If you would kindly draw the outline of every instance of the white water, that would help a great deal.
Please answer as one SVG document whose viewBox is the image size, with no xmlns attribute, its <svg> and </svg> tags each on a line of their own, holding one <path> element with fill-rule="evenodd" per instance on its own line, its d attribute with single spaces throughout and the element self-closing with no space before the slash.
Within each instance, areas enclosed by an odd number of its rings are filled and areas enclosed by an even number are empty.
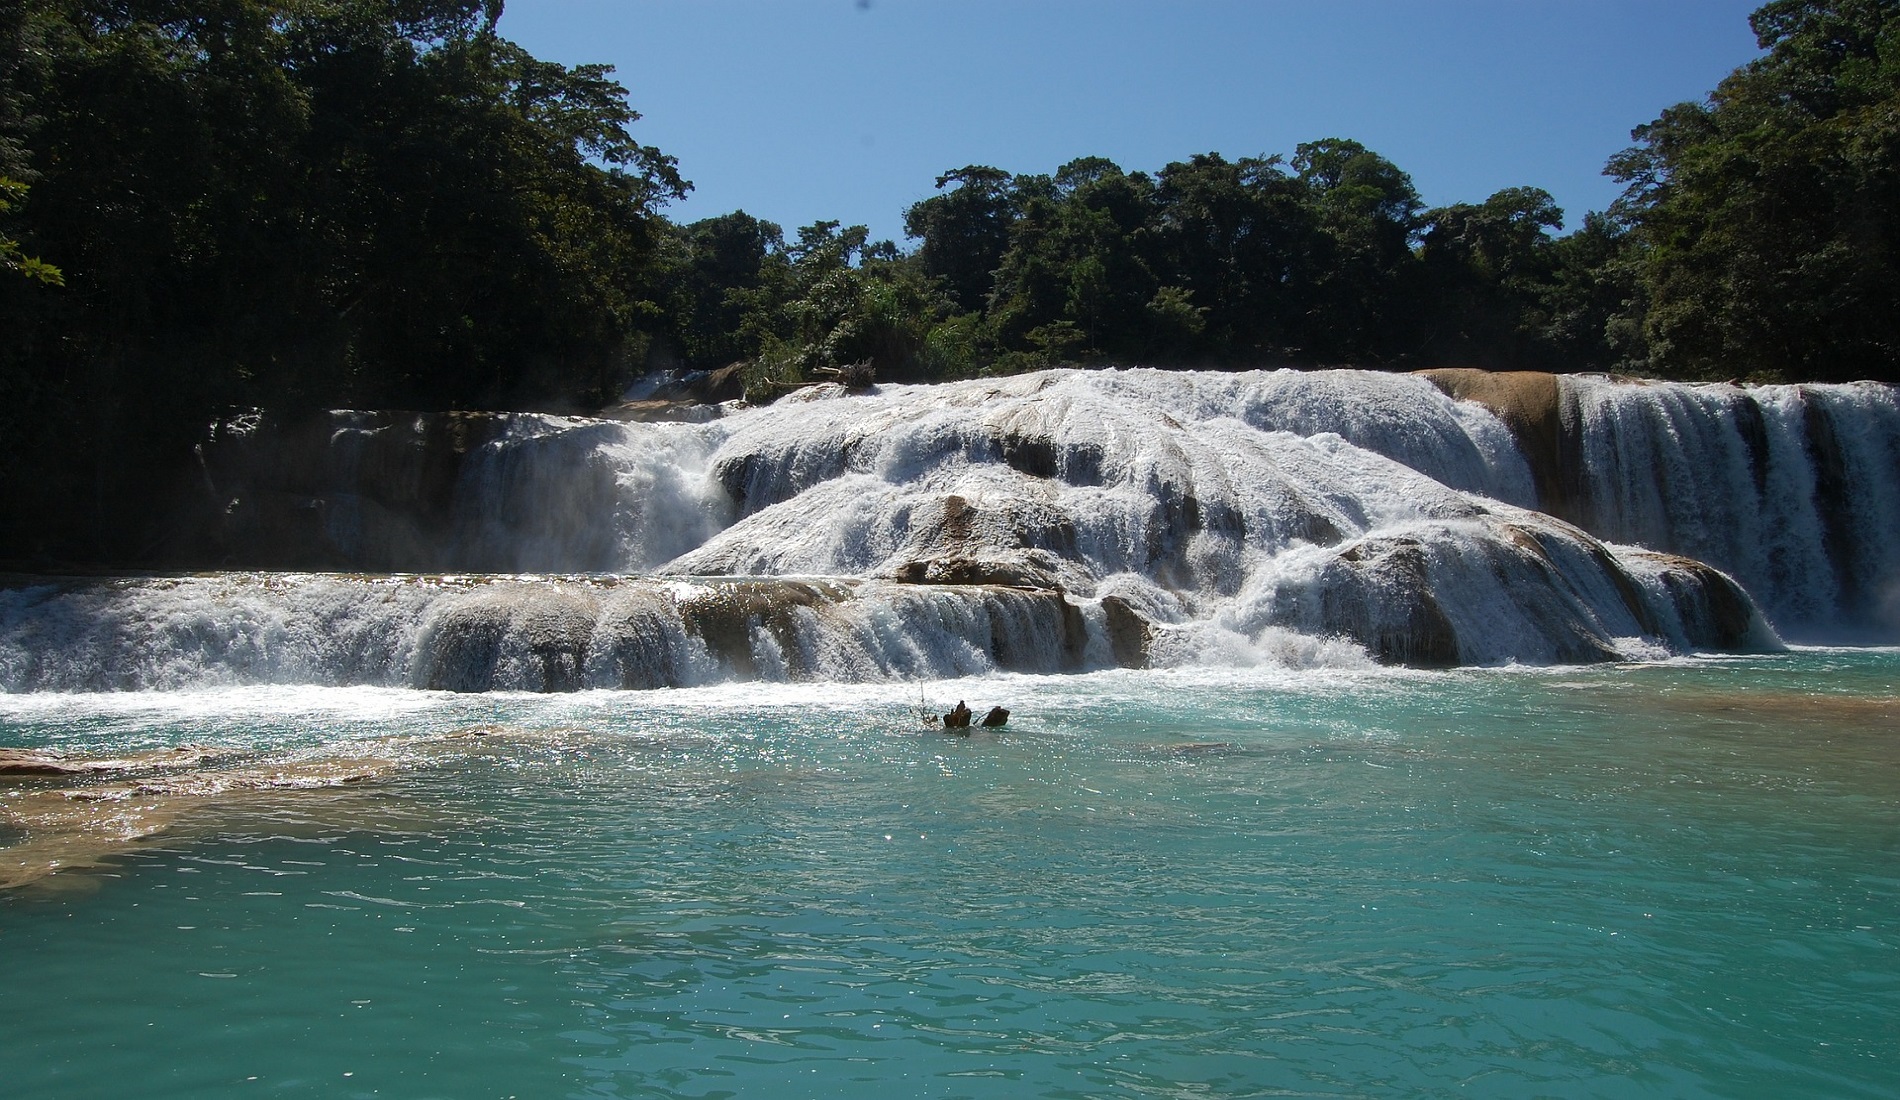
<svg viewBox="0 0 1900 1100">
<path fill-rule="evenodd" d="M 1779 628 L 1796 636 L 1825 640 L 1864 635 L 1889 640 L 1900 630 L 1900 393 L 1881 384 L 1773 386 L 1618 384 L 1600 378 L 1566 377 L 1561 383 L 1580 438 L 1580 522 L 1600 538 L 1637 544 L 1705 560 L 1740 580 Z"/>
<path fill-rule="evenodd" d="M 1565 403 L 1583 457 L 1575 505 L 1592 535 L 1540 513 L 1530 470 L 1507 428 L 1483 406 L 1449 399 L 1422 377 L 1355 371 L 1209 374 L 1135 371 L 1055 372 L 855 395 L 826 386 L 704 423 L 634 424 L 516 415 L 462 460 L 442 527 L 426 544 L 402 506 L 422 479 L 398 421 L 334 413 L 325 469 L 307 490 L 338 553 L 415 570 L 511 574 L 475 577 L 260 573 L 28 586 L 0 590 L 0 683 L 7 691 L 129 689 L 251 683 L 350 683 L 480 690 L 683 685 L 737 678 L 873 681 L 1100 667 L 1128 659 L 1131 620 L 1147 665 L 1361 666 L 1374 659 L 1429 664 L 1557 663 L 1656 656 L 1710 646 L 1775 646 L 1773 631 L 1710 575 L 1647 550 L 1704 558 L 1735 574 L 1780 624 L 1805 634 L 1891 628 L 1897 452 L 1900 417 L 1887 387 L 1695 387 L 1565 379 Z M 1813 405 L 1825 408 L 1832 456 L 1816 459 Z M 809 583 L 717 581 L 726 576 L 833 579 Z"/>
</svg>

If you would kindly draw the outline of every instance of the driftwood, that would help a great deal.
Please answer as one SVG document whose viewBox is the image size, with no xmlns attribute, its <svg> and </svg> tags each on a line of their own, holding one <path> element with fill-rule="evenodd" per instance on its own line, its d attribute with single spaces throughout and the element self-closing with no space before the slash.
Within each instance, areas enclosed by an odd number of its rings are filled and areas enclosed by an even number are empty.
<svg viewBox="0 0 1900 1100">
<path fill-rule="evenodd" d="M 875 368 L 873 362 L 867 359 L 835 368 L 825 367 L 814 368 L 813 373 L 842 384 L 848 391 L 858 392 L 870 389 L 875 383 Z"/>
</svg>

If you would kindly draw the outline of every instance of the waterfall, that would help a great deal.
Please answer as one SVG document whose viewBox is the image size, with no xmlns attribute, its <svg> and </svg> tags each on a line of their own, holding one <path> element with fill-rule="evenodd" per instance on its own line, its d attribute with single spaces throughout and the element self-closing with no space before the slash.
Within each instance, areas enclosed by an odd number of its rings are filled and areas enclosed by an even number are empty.
<svg viewBox="0 0 1900 1100">
<path fill-rule="evenodd" d="M 617 689 L 687 686 L 734 678 L 859 681 L 942 678 L 992 671 L 1059 672 L 1085 668 L 1091 636 L 1081 611 L 1055 593 L 990 586 L 903 585 L 853 580 L 640 580 L 608 576 L 390 576 L 245 572 L 171 578 L 54 582 L 0 589 L 0 681 L 11 691 L 154 690 L 261 683 L 359 684 L 463 691 Z"/>
<path fill-rule="evenodd" d="M 1572 503 L 1575 521 L 1600 538 L 1697 558 L 1728 572 L 1748 590 L 1780 629 L 1792 636 L 1821 640 L 1860 637 L 1891 639 L 1900 627 L 1900 394 L 1884 384 L 1741 386 L 1732 385 L 1624 384 L 1594 377 L 1564 377 L 1562 383 L 1567 430 L 1574 438 L 1576 486 Z"/>
<path fill-rule="evenodd" d="M 1803 637 L 1892 636 L 1900 411 L 1888 386 L 1709 387 L 1539 376 L 1399 375 L 1361 371 L 1204 373 L 1064 370 L 848 395 L 832 385 L 686 422 L 635 423 L 529 414 L 334 413 L 293 424 L 254 418 L 223 424 L 203 452 L 216 515 L 201 555 L 239 571 L 176 577 L 0 582 L 0 686 L 7 690 L 116 690 L 235 683 L 361 683 L 465 690 L 665 687 L 734 678 L 869 680 L 1209 663 L 1446 665 L 1581 662 L 1778 645 L 1777 627 Z"/>
</svg>

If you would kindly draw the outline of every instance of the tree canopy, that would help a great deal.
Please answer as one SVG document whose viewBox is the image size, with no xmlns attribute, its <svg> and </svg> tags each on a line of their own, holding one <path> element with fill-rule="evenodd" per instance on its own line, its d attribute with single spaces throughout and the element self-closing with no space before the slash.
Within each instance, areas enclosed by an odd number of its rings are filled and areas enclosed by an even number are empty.
<svg viewBox="0 0 1900 1100">
<path fill-rule="evenodd" d="M 1647 313 L 1642 323 L 1655 369 L 1711 378 L 1756 374 L 1818 379 L 1895 378 L 1900 340 L 1900 97 L 1900 4 L 1892 0 L 1773 0 L 1750 17 L 1764 56 L 1735 70 L 1705 102 L 1678 104 L 1634 132 L 1637 144 L 1614 159 L 1609 169 L 1628 188 L 1617 212 L 1638 229 Z"/>
<path fill-rule="evenodd" d="M 0 169 L 33 189 L 8 235 L 9 267 L 31 257 L 64 273 L 63 288 L 14 278 L 1 283 L 0 417 L 5 417 L 8 545 L 33 545 L 39 516 L 71 513 L 71 500 L 90 500 L 94 543 L 114 554 L 114 514 L 148 499 L 150 456 L 181 453 L 218 411 L 235 406 L 384 405 L 434 407 L 599 403 L 643 367 L 645 330 L 659 327 L 652 261 L 666 230 L 657 206 L 686 189 L 671 158 L 632 139 L 625 91 L 604 66 L 563 67 L 538 60 L 494 33 L 499 3 L 441 0 L 25 0 L 0 21 Z"/>
</svg>

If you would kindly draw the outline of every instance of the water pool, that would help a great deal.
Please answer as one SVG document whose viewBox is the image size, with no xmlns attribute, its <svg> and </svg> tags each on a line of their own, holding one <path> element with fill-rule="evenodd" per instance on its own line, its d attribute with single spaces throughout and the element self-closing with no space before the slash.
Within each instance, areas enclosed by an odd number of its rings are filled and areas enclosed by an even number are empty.
<svg viewBox="0 0 1900 1100">
<path fill-rule="evenodd" d="M 374 758 L 359 781 L 291 789 L 176 785 L 119 835 L 103 819 L 145 796 L 85 803 L 0 856 L 86 864 L 0 892 L 0 1091 L 9 1096 L 834 1097 L 1429 1095 L 1877 1097 L 1900 1092 L 1900 651 L 1822 650 L 1584 670 L 1106 672 L 1074 677 L 1003 676 L 923 685 L 760 685 L 548 696 L 351 688 L 0 696 L 0 744 L 108 755 L 201 744 L 227 751 L 200 771 Z M 932 707 L 1010 705 L 1011 724 L 962 739 L 922 729 L 918 696 Z M 0 779 L 9 809 L 46 805 L 72 778 Z"/>
</svg>

